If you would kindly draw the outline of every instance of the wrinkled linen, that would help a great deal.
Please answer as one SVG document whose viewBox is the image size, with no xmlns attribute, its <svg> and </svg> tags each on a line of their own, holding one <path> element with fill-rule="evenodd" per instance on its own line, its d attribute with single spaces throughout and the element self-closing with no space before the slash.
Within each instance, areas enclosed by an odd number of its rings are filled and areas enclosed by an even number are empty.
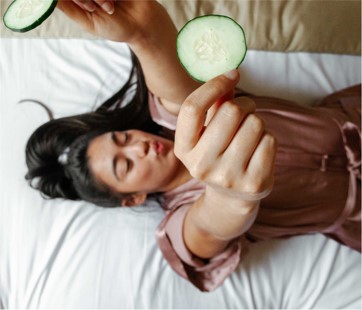
<svg viewBox="0 0 362 310">
<path fill-rule="evenodd" d="M 278 142 L 275 170 L 275 181 L 273 190 L 269 196 L 262 200 L 258 214 L 254 223 L 247 233 L 231 242 L 224 252 L 208 260 L 203 260 L 193 255 L 187 248 L 182 239 L 182 225 L 188 209 L 202 195 L 205 185 L 196 180 L 192 180 L 169 192 L 164 194 L 162 205 L 168 213 L 159 226 L 156 233 L 159 246 L 165 258 L 176 272 L 203 291 L 211 291 L 218 287 L 229 274 L 233 272 L 242 258 L 247 252 L 249 243 L 274 238 L 280 238 L 303 234 L 320 233 L 356 250 L 361 252 L 361 111 L 360 107 L 361 97 L 361 86 L 357 85 L 328 96 L 315 107 L 309 107 L 292 102 L 275 98 L 260 97 L 247 94 L 256 101 L 257 113 L 264 121 L 266 129 L 276 137 Z M 176 118 L 165 111 L 157 98 L 150 98 L 150 109 L 153 120 L 174 130 Z"/>
<path fill-rule="evenodd" d="M 315 1 L 295 1 L 275 0 L 271 1 L 219 0 L 184 0 L 180 1 L 158 0 L 165 8 L 179 30 L 190 20 L 198 16 L 209 14 L 227 15 L 238 22 L 245 30 L 246 39 L 249 50 L 262 50 L 267 51 L 328 53 L 361 55 L 361 5 L 360 1 L 337 1 L 333 0 Z M 80 25 L 70 21 L 64 13 L 59 10 L 55 10 L 50 18 L 45 21 L 42 25 L 30 31 L 21 33 L 13 32 L 5 27 L 0 28 L 0 37 L 5 38 L 73 38 L 102 39 L 84 31 Z M 1 0 L 0 5 L 1 17 L 13 0 Z"/>
</svg>

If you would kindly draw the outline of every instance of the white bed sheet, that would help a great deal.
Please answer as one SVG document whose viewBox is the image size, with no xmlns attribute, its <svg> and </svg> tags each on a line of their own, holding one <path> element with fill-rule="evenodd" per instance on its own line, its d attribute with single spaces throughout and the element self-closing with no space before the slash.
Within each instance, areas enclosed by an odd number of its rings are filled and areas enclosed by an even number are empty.
<svg viewBox="0 0 362 310">
<path fill-rule="evenodd" d="M 259 243 L 252 246 L 250 253 L 224 285 L 210 293 L 202 293 L 174 273 L 164 260 L 155 242 L 154 231 L 164 212 L 154 203 L 132 209 L 102 209 L 83 202 L 51 201 L 43 200 L 37 192 L 29 188 L 24 179 L 25 169 L 24 149 L 27 138 L 36 127 L 48 119 L 44 110 L 33 103 L 17 104 L 19 100 L 26 98 L 36 99 L 48 104 L 58 117 L 87 111 L 100 103 L 115 91 L 127 77 L 130 66 L 127 45 L 101 41 L 74 40 L 1 39 L 0 54 L 0 146 L 0 172 L 0 305 L 6 308 L 226 308 L 361 308 L 361 255 L 321 235 L 303 236 Z M 289 54 L 254 51 L 248 51 L 247 57 L 240 69 L 242 76 L 240 86 L 251 92 L 293 99 L 306 104 L 312 104 L 328 93 L 361 82 L 361 57 L 300 53 Z"/>
</svg>

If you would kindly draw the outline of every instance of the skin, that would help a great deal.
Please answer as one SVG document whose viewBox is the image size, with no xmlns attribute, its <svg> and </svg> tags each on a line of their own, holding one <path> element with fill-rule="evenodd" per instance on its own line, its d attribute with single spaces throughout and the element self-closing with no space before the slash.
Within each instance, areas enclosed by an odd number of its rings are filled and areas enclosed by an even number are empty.
<svg viewBox="0 0 362 310">
<path fill-rule="evenodd" d="M 222 252 L 232 239 L 239 236 L 249 229 L 257 215 L 260 199 L 266 196 L 272 189 L 274 163 L 277 145 L 275 138 L 266 131 L 262 120 L 255 115 L 255 103 L 247 97 L 234 98 L 234 89 L 240 78 L 238 71 L 234 70 L 211 80 L 201 86 L 189 77 L 178 61 L 176 50 L 176 41 L 177 31 L 172 21 L 163 7 L 155 1 L 106 1 L 114 3 L 114 12 L 110 15 L 100 8 L 104 1 L 93 1 L 96 9 L 90 12 L 79 4 L 80 0 L 74 1 L 59 0 L 58 6 L 63 12 L 90 32 L 105 39 L 127 43 L 140 60 L 149 90 L 158 97 L 166 110 L 178 116 L 174 148 L 174 153 L 192 177 L 206 183 L 205 193 L 191 206 L 185 218 L 183 228 L 183 238 L 187 247 L 193 254 L 202 258 L 210 258 Z M 148 162 L 147 170 L 156 172 L 158 186 L 154 190 L 167 189 L 163 182 L 171 176 L 171 184 L 177 185 L 188 179 L 182 171 L 175 168 L 173 159 L 169 160 L 164 178 L 158 175 L 155 168 L 159 163 Z M 133 200 L 127 202 L 127 205 L 137 204 L 150 188 L 143 184 L 145 188 L 135 188 L 136 192 Z M 91 149 L 90 153 L 93 164 L 99 161 Z M 102 161 L 99 167 L 92 167 L 96 173 L 101 173 Z M 92 144 L 92 148 L 101 150 L 100 146 Z M 109 177 L 103 177 L 105 183 L 109 181 Z"/>
<path fill-rule="evenodd" d="M 140 203 L 149 193 L 160 192 L 166 192 L 191 179 L 191 175 L 182 163 L 175 155 L 173 151 L 174 145 L 173 141 L 152 134 L 137 130 L 130 130 L 123 132 L 111 132 L 103 134 L 93 139 L 88 148 L 87 153 L 88 161 L 90 169 L 95 178 L 115 192 L 122 193 L 134 193 L 134 197 Z M 122 200 L 120 205 L 128 206 L 129 200 Z"/>
<path fill-rule="evenodd" d="M 102 9 L 105 12 L 110 15 L 114 13 L 114 3 L 113 1 L 103 0 L 90 1 L 86 0 L 74 0 L 74 4 L 75 3 L 82 8 L 87 11 L 92 12 L 96 11 L 98 7 Z"/>
<path fill-rule="evenodd" d="M 160 98 L 168 111 L 173 114 L 177 115 L 181 104 L 190 93 L 201 85 L 189 77 L 178 60 L 176 49 L 176 42 L 177 30 L 171 19 L 165 9 L 156 1 L 145 0 L 109 1 L 106 2 L 113 3 L 115 10 L 113 14 L 106 13 L 100 6 L 104 1 L 75 1 L 59 0 L 57 7 L 74 21 L 78 23 L 87 31 L 99 37 L 110 40 L 120 42 L 126 42 L 137 56 L 141 64 L 149 90 Z M 80 2 L 94 2 L 96 9 L 92 12 L 82 8 L 77 4 Z M 165 87 L 165 85 L 174 85 L 171 87 Z"/>
</svg>

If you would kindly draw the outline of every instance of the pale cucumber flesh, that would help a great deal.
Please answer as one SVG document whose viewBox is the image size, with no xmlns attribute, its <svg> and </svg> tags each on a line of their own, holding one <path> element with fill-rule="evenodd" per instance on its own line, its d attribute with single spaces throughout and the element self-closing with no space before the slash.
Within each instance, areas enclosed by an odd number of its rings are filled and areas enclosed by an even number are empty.
<svg viewBox="0 0 362 310">
<path fill-rule="evenodd" d="M 6 27 L 13 31 L 20 32 L 25 32 L 31 30 L 40 25 L 43 21 L 49 17 L 54 10 L 57 4 L 57 0 L 14 0 L 11 4 L 6 11 L 3 18 L 3 21 Z"/>
<path fill-rule="evenodd" d="M 196 80 L 204 82 L 209 80 L 216 76 L 232 69 L 236 69 L 240 65 L 244 58 L 247 50 L 245 35 L 242 27 L 229 17 L 218 15 L 206 15 L 194 19 L 188 22 L 181 30 L 178 35 L 177 42 L 177 51 L 180 62 L 191 76 Z"/>
</svg>

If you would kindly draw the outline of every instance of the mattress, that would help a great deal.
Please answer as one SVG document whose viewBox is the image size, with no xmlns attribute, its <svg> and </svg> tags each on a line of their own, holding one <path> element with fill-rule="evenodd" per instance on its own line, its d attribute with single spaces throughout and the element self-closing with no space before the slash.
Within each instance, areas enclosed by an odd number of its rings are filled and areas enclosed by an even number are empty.
<svg viewBox="0 0 362 310">
<path fill-rule="evenodd" d="M 24 148 L 31 132 L 48 119 L 45 109 L 30 101 L 18 102 L 25 99 L 38 100 L 48 105 L 57 117 L 90 111 L 121 87 L 130 69 L 130 54 L 126 44 L 97 40 L 71 39 L 32 39 L 2 38 L 0 43 L 0 144 L 1 148 L 0 157 L 0 302 L 3 308 L 116 308 L 120 309 L 165 308 L 223 309 L 228 308 L 250 309 L 261 308 L 289 309 L 302 308 L 361 309 L 361 254 L 318 234 L 262 242 L 252 245 L 250 253 L 222 286 L 212 292 L 203 293 L 175 274 L 164 259 L 156 244 L 154 233 L 164 214 L 155 201 L 135 208 L 103 209 L 87 203 L 45 199 L 37 192 L 29 187 L 24 178 L 26 172 Z M 240 69 L 241 75 L 240 87 L 252 93 L 281 97 L 312 105 L 330 92 L 361 82 L 361 57 L 352 55 L 318 54 L 302 52 L 290 53 L 250 50 Z"/>
</svg>

